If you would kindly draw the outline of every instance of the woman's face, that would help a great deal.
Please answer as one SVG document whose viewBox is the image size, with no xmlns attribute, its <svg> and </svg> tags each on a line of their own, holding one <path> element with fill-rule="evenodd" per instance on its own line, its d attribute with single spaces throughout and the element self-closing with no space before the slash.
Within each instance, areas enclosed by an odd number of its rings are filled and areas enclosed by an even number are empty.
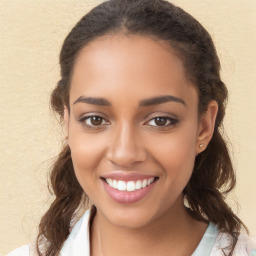
<svg viewBox="0 0 256 256">
<path fill-rule="evenodd" d="M 181 60 L 168 47 L 166 43 L 154 41 L 148 37 L 118 34 L 109 36 L 93 41 L 82 50 L 75 63 L 70 92 L 70 113 L 65 109 L 65 120 L 69 143 L 76 176 L 83 189 L 97 209 L 97 213 L 107 221 L 115 225 L 132 228 L 141 227 L 166 215 L 183 210 L 182 192 L 189 180 L 193 169 L 195 157 L 199 150 L 200 131 L 202 126 L 198 114 L 198 97 L 197 90 L 186 78 Z"/>
</svg>

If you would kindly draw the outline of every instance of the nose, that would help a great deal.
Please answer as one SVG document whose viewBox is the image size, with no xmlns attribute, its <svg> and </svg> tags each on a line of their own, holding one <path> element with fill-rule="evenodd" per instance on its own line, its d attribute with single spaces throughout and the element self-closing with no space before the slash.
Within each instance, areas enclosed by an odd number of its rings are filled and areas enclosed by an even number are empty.
<svg viewBox="0 0 256 256">
<path fill-rule="evenodd" d="M 146 150 L 140 137 L 140 135 L 136 129 L 124 124 L 118 129 L 113 132 L 113 136 L 110 141 L 106 155 L 107 159 L 115 165 L 119 167 L 126 168 L 133 167 L 133 166 L 146 160 L 147 156 Z"/>
</svg>

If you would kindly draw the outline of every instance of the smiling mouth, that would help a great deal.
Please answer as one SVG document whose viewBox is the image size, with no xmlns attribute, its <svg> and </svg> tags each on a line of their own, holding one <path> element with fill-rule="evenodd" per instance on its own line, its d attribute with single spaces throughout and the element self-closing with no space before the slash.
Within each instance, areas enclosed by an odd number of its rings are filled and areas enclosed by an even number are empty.
<svg viewBox="0 0 256 256">
<path fill-rule="evenodd" d="M 140 190 L 147 187 L 159 179 L 158 177 L 151 177 L 151 178 L 139 180 L 133 181 L 135 180 L 127 181 L 119 180 L 108 178 L 101 178 L 104 182 L 108 184 L 111 188 L 118 190 L 116 191 L 131 192 L 139 190 Z"/>
</svg>

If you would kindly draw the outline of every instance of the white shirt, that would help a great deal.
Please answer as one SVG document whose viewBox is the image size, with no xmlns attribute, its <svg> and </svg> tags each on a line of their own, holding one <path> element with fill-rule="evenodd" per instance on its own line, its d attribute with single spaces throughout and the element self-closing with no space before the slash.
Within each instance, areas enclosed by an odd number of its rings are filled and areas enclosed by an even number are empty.
<svg viewBox="0 0 256 256">
<path fill-rule="evenodd" d="M 60 256 L 90 256 L 89 230 L 89 226 L 90 210 L 87 210 L 80 220 L 76 223 L 71 232 L 69 236 L 65 242 L 60 252 Z M 222 249 L 229 245 L 229 235 L 219 232 L 217 226 L 212 223 L 210 223 L 204 235 L 195 251 L 191 256 L 224 256 Z M 238 241 L 234 251 L 233 256 L 256 256 L 256 240 L 244 234 L 241 234 Z M 6 256 L 32 256 L 32 254 L 29 254 L 29 245 L 25 245 L 11 252 Z"/>
</svg>

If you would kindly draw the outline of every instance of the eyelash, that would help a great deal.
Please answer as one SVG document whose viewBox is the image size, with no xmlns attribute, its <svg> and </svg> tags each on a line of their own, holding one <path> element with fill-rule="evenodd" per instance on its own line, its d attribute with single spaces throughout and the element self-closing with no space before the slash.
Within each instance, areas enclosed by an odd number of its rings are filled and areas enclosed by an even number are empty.
<svg viewBox="0 0 256 256">
<path fill-rule="evenodd" d="M 166 123 L 162 125 L 150 125 L 150 126 L 155 128 L 156 129 L 163 129 L 161 130 L 167 129 L 174 126 L 178 124 L 178 119 L 169 117 L 170 116 L 166 116 L 160 115 L 161 116 L 157 116 L 152 118 L 148 121 L 145 123 L 148 124 L 153 121 L 154 121 L 155 123 L 158 118 L 160 119 L 164 119 L 165 122 L 167 122 L 167 125 Z"/>
<path fill-rule="evenodd" d="M 99 129 L 103 127 L 101 126 L 105 126 L 109 124 L 110 124 L 110 123 L 106 121 L 104 117 L 103 117 L 99 115 L 94 114 L 90 115 L 84 116 L 78 120 L 80 121 L 78 122 L 83 123 L 81 124 L 87 128 L 92 129 Z M 92 118 L 96 118 L 94 117 L 99 118 L 104 122 L 105 122 L 104 124 L 96 125 L 92 125 L 91 120 L 92 122 Z M 87 119 L 88 121 L 89 119 L 91 124 L 88 124 L 86 123 Z"/>
<path fill-rule="evenodd" d="M 93 114 L 91 115 L 84 116 L 78 120 L 84 126 L 89 129 L 100 129 L 104 126 L 106 126 L 110 124 L 110 122 L 106 121 L 106 119 L 100 115 Z M 155 129 L 164 130 L 176 125 L 179 123 L 179 120 L 175 118 L 170 118 L 172 117 L 161 115 L 159 115 L 152 118 L 144 124 L 149 124 L 150 122 L 155 121 L 155 123 L 158 118 L 165 119 L 163 120 L 167 122 L 167 124 L 159 125 L 149 125 L 149 126 L 154 128 Z M 94 125 L 92 123 L 92 118 L 100 118 L 103 123 L 104 124 Z M 85 121 L 90 120 L 90 124 L 85 123 L 87 122 Z"/>
</svg>

